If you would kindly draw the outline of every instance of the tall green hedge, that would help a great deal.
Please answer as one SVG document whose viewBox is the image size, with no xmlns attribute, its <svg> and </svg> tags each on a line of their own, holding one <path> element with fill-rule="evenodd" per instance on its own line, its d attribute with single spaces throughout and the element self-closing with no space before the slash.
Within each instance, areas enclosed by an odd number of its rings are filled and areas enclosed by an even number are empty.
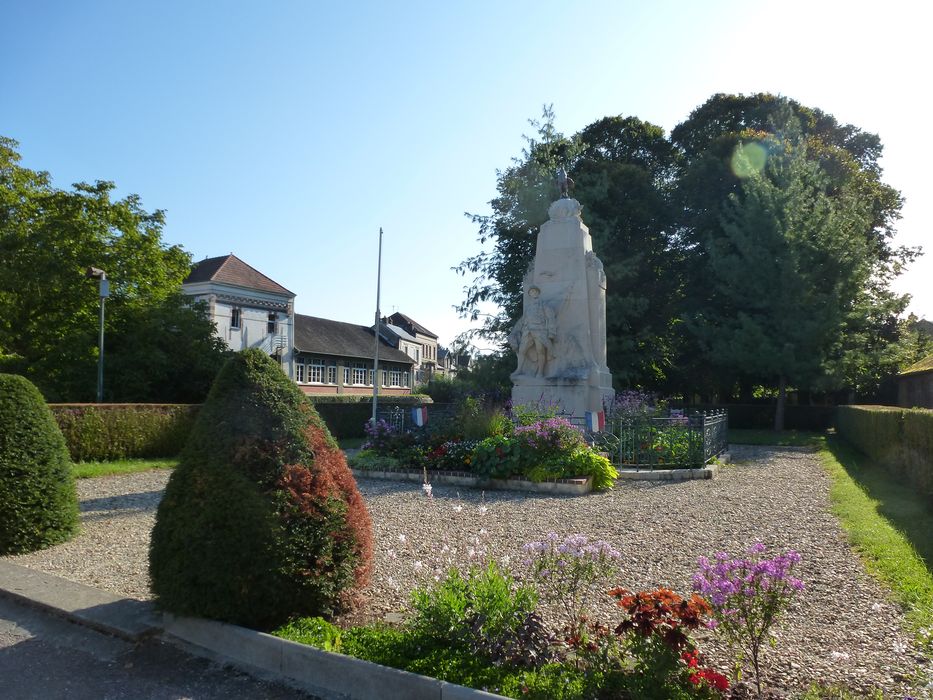
<svg viewBox="0 0 933 700">
<path fill-rule="evenodd" d="M 895 475 L 903 478 L 933 499 L 933 410 L 923 409 L 907 409 L 884 406 L 841 406 L 837 408 L 836 425 L 840 435 L 857 449 L 888 469 Z"/>
<path fill-rule="evenodd" d="M 200 406 L 168 404 L 50 404 L 50 408 L 64 436 L 72 461 L 101 461 L 134 458 L 168 458 L 176 456 L 184 445 Z"/>
<path fill-rule="evenodd" d="M 34 551 L 68 540 L 78 529 L 78 505 L 71 465 L 64 440 L 39 390 L 23 376 L 0 374 L 0 555 Z"/>
<path fill-rule="evenodd" d="M 361 437 L 365 435 L 364 424 L 372 418 L 372 397 L 363 395 L 322 395 L 308 397 L 312 402 L 333 436 L 338 439 Z M 397 407 L 406 408 L 432 402 L 430 396 L 415 395 L 379 397 L 378 404 L 380 414 L 386 409 Z"/>
</svg>

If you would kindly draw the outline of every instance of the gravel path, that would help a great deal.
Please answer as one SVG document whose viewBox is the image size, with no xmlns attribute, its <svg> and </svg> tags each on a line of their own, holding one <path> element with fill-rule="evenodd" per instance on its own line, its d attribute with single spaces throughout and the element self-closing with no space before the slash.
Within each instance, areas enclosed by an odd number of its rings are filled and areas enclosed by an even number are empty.
<svg viewBox="0 0 933 700">
<path fill-rule="evenodd" d="M 878 686 L 891 698 L 909 693 L 909 676 L 927 662 L 911 648 L 910 637 L 902 631 L 903 616 L 849 548 L 835 518 L 828 511 L 828 479 L 813 453 L 778 448 L 734 447 L 733 460 L 714 480 L 681 482 L 620 482 L 611 492 L 581 497 L 536 496 L 515 492 L 481 492 L 437 485 L 428 499 L 417 484 L 361 479 L 359 485 L 374 518 L 376 566 L 365 614 L 374 618 L 402 610 L 413 582 L 430 580 L 447 561 L 468 562 L 471 548 L 519 563 L 522 545 L 554 531 L 561 535 L 576 533 L 607 541 L 622 552 L 621 569 L 614 583 L 636 591 L 664 585 L 688 593 L 697 557 L 723 550 L 738 554 L 759 539 L 773 552 L 795 549 L 803 556 L 798 570 L 807 587 L 776 631 L 779 645 L 765 653 L 768 686 L 796 691 L 817 680 L 844 684 L 861 692 Z M 10 558 L 14 562 L 139 599 L 149 598 L 145 559 L 156 506 L 170 472 L 155 472 L 82 480 L 78 484 L 82 508 L 82 533 L 74 540 L 46 551 Z M 702 646 L 725 671 L 728 658 L 713 638 Z M 598 615 L 614 614 L 609 606 L 593 610 Z"/>
</svg>

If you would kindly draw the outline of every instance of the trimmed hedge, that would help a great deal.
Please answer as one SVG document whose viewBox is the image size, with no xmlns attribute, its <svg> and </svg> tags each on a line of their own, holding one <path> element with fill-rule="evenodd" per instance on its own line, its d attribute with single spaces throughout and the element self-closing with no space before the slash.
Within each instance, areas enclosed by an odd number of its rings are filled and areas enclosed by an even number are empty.
<svg viewBox="0 0 933 700">
<path fill-rule="evenodd" d="M 354 605 L 369 577 L 372 564 L 372 524 L 364 502 L 343 455 L 309 401 L 268 355 L 255 348 L 235 354 L 218 374 L 159 504 L 150 547 L 150 575 L 158 606 L 175 614 L 210 618 L 261 629 L 276 627 L 294 616 L 332 616 Z"/>
<path fill-rule="evenodd" d="M 193 425 L 200 405 L 180 404 L 49 404 L 50 408 L 64 436 L 72 461 L 105 461 L 132 458 L 174 458 L 184 445 Z"/>
<path fill-rule="evenodd" d="M 64 542 L 78 531 L 78 505 L 74 481 L 65 442 L 39 390 L 23 376 L 0 374 L 0 555 L 30 552 Z"/>
<path fill-rule="evenodd" d="M 372 397 L 363 395 L 321 395 L 317 396 L 308 396 L 331 433 L 337 439 L 365 437 L 364 424 L 372 418 Z M 390 410 L 396 407 L 404 408 L 432 403 L 431 397 L 414 393 L 413 395 L 379 397 L 378 404 L 380 415 L 386 410 Z"/>
<path fill-rule="evenodd" d="M 901 477 L 933 499 L 933 410 L 923 409 L 907 409 L 885 406 L 839 406 L 836 415 L 836 427 L 841 436 L 861 452 L 888 469 L 895 475 Z"/>
<path fill-rule="evenodd" d="M 775 403 L 763 403 L 761 404 L 702 404 L 683 406 L 687 410 L 694 411 L 727 410 L 729 418 L 729 427 L 739 429 L 752 429 L 769 430 L 774 428 Z M 824 431 L 833 425 L 835 406 L 819 406 L 788 404 L 785 408 L 785 430 Z"/>
</svg>

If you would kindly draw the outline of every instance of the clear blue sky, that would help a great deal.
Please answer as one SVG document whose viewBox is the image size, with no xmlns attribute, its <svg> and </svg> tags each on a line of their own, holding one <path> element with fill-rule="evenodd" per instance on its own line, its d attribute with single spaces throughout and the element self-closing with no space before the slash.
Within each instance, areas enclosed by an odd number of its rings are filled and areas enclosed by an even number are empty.
<svg viewBox="0 0 933 700">
<path fill-rule="evenodd" d="M 146 210 L 166 209 L 165 242 L 181 245 L 198 259 L 232 252 L 294 292 L 297 312 L 370 324 L 374 308 L 378 227 L 384 228 L 382 311 L 401 310 L 440 335 L 442 344 L 469 326 L 452 311 L 467 281 L 450 268 L 479 250 L 475 229 L 463 212 L 487 213 L 498 169 L 520 153 L 529 120 L 553 103 L 559 129 L 569 134 L 606 115 L 634 115 L 670 130 L 715 92 L 780 93 L 882 136 L 886 180 L 906 196 L 898 241 L 920 246 L 933 222 L 926 85 L 933 60 L 921 3 L 799 2 L 552 2 L 541 0 L 456 3 L 191 2 L 69 2 L 0 0 L 0 134 L 19 140 L 24 166 L 51 172 L 56 186 L 99 179 L 116 181 L 119 194 L 138 193 Z M 933 250 L 897 286 L 915 297 L 910 310 L 933 320 Z"/>
</svg>

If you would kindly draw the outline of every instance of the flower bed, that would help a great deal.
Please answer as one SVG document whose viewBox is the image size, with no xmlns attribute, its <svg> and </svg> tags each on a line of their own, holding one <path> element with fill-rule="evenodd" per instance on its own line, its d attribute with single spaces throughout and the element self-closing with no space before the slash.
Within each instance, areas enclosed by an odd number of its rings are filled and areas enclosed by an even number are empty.
<svg viewBox="0 0 933 700">
<path fill-rule="evenodd" d="M 582 431 L 562 417 L 546 416 L 524 424 L 514 425 L 508 421 L 496 421 L 495 432 L 484 437 L 469 437 L 447 427 L 441 430 L 422 428 L 400 433 L 383 420 L 367 427 L 368 439 L 360 453 L 351 457 L 351 467 L 364 472 L 422 472 L 425 484 L 437 475 L 454 473 L 467 474 L 477 480 L 477 484 L 496 484 L 507 480 L 518 479 L 539 483 L 557 483 L 563 480 L 590 480 L 594 491 L 610 488 L 619 474 L 606 457 L 593 450 L 585 441 Z"/>
<path fill-rule="evenodd" d="M 564 538 L 550 532 L 544 539 L 524 545 L 525 559 L 514 566 L 488 558 L 461 568 L 452 565 L 443 576 L 413 588 L 409 615 L 398 627 L 384 624 L 341 628 L 321 618 L 299 618 L 273 632 L 277 636 L 385 665 L 516 698 L 572 700 L 595 697 L 642 698 L 724 698 L 730 689 L 729 678 L 706 664 L 694 634 L 700 630 L 721 631 L 737 650 L 736 669 L 749 664 L 760 696 L 763 688 L 759 662 L 771 629 L 803 584 L 791 574 L 800 557 L 793 552 L 767 559 L 762 545 L 756 544 L 745 556 L 734 558 L 724 552 L 715 555 L 715 565 L 701 558 L 693 592 L 686 598 L 664 587 L 634 593 L 618 587 L 608 590 L 618 609 L 618 622 L 610 626 L 588 620 L 583 614 L 585 599 L 603 591 L 615 573 L 620 554 L 605 542 L 590 542 L 581 534 Z M 559 613 L 547 618 L 538 603 L 549 603 Z"/>
</svg>

